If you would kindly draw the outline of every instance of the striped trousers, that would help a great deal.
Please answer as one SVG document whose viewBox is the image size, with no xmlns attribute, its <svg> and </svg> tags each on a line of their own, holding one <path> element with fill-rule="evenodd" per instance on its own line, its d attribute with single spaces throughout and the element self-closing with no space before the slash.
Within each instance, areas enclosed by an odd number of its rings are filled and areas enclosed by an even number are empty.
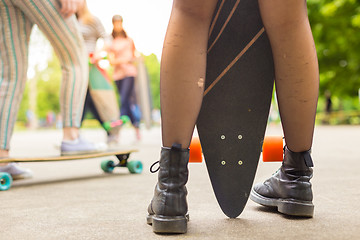
<svg viewBox="0 0 360 240">
<path fill-rule="evenodd" d="M 60 2 L 57 0 L 0 0 L 0 149 L 9 149 L 9 143 L 13 130 L 26 82 L 28 61 L 28 48 L 31 29 L 35 23 L 50 42 L 60 62 L 62 71 L 62 82 L 60 92 L 60 104 L 64 127 L 80 127 L 80 124 L 88 82 L 88 70 L 87 55 L 81 34 L 78 30 L 77 23 L 75 16 L 64 19 L 60 14 Z"/>
</svg>

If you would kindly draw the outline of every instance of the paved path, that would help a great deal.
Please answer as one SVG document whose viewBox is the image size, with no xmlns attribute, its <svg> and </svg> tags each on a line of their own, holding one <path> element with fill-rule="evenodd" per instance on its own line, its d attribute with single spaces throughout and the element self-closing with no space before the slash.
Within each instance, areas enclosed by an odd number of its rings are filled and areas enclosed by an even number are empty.
<svg viewBox="0 0 360 240">
<path fill-rule="evenodd" d="M 236 219 L 227 219 L 218 206 L 211 188 L 207 174 L 205 164 L 191 164 L 188 188 L 188 201 L 191 220 L 186 235 L 172 235 L 168 236 L 156 235 L 145 222 L 146 208 L 152 196 L 157 176 L 149 172 L 149 166 L 158 159 L 160 148 L 160 129 L 143 130 L 143 141 L 135 144 L 141 151 L 132 155 L 132 159 L 140 159 L 144 164 L 144 172 L 139 175 L 129 174 L 126 169 L 117 169 L 114 174 L 103 174 L 99 167 L 100 159 L 51 163 L 34 163 L 22 164 L 34 171 L 35 177 L 30 180 L 16 182 L 11 189 L 0 193 L 2 204 L 0 215 L 0 239 L 149 239 L 323 239 L 358 239 L 360 232 L 360 192 L 359 188 L 360 176 L 360 126 L 325 127 L 320 126 L 316 128 L 313 155 L 315 165 L 313 182 L 315 211 L 314 219 L 289 218 L 257 205 L 250 200 L 241 216 Z M 19 156 L 46 155 L 57 154 L 55 147 L 59 142 L 62 132 L 54 130 L 16 132 L 12 142 L 12 155 Z M 260 163 L 255 181 L 263 181 L 278 169 L 279 163 Z M 100 130 L 84 130 L 82 136 L 92 140 L 104 140 L 106 135 Z M 134 145 L 134 132 L 130 129 L 124 129 L 121 139 L 124 145 Z M 281 134 L 281 129 L 277 126 L 269 126 L 268 134 Z"/>
</svg>

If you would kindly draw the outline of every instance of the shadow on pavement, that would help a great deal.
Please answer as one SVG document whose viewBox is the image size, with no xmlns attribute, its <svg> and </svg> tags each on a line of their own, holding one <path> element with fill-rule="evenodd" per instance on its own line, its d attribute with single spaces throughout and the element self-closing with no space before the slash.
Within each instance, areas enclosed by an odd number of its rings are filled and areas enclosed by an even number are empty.
<svg viewBox="0 0 360 240">
<path fill-rule="evenodd" d="M 98 179 L 112 178 L 116 178 L 126 176 L 130 174 L 131 173 L 118 173 L 106 174 L 102 173 L 104 174 L 92 175 L 78 177 L 64 178 L 59 179 L 41 180 L 20 180 L 13 182 L 13 184 L 11 188 L 15 188 L 30 187 L 34 186 L 47 185 L 65 183 L 69 182 L 82 181 Z"/>
</svg>

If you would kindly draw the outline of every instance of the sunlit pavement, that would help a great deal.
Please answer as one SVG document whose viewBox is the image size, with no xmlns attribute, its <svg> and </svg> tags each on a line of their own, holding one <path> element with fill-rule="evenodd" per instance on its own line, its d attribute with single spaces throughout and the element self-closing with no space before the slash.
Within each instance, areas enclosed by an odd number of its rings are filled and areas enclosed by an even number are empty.
<svg viewBox="0 0 360 240">
<path fill-rule="evenodd" d="M 136 147 L 140 151 L 131 155 L 131 160 L 141 160 L 145 166 L 142 174 L 131 174 L 125 169 L 115 169 L 114 174 L 104 174 L 100 168 L 101 159 L 46 163 L 29 163 L 21 165 L 33 169 L 34 179 L 15 182 L 12 188 L 7 191 L 0 192 L 1 208 L 0 239 L 161 239 L 165 238 L 176 239 L 339 239 L 358 239 L 360 232 L 360 192 L 359 188 L 360 176 L 360 126 L 316 126 L 313 155 L 315 165 L 313 183 L 315 211 L 314 219 L 290 218 L 257 205 L 250 200 L 238 219 L 229 219 L 223 214 L 218 206 L 210 185 L 205 164 L 191 164 L 188 186 L 188 198 L 190 218 L 187 235 L 156 235 L 146 223 L 146 210 L 152 195 L 157 178 L 157 174 L 150 174 L 149 166 L 158 159 L 161 145 L 161 137 L 160 128 L 155 127 L 150 130 L 142 129 L 142 141 L 136 143 L 134 131 L 130 128 L 124 129 L 121 134 L 122 147 Z M 56 130 L 16 131 L 12 143 L 11 156 L 44 156 L 57 154 L 61 136 L 61 131 Z M 279 163 L 266 163 L 260 162 L 255 182 L 264 180 L 277 170 Z M 91 130 L 86 129 L 81 132 L 83 137 L 93 141 L 105 141 L 105 134 L 101 129 Z M 281 127 L 272 124 L 268 129 L 268 135 L 281 135 Z"/>
</svg>

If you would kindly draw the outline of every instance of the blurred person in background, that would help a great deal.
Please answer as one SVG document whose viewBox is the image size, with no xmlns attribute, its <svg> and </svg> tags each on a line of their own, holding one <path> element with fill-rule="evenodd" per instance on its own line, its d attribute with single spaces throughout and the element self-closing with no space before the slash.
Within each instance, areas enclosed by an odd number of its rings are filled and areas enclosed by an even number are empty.
<svg viewBox="0 0 360 240">
<path fill-rule="evenodd" d="M 111 39 L 107 34 L 103 25 L 99 19 L 90 12 L 87 5 L 85 0 L 82 8 L 81 8 L 76 12 L 76 16 L 78 20 L 79 24 L 80 31 L 84 39 L 86 49 L 89 57 L 90 63 L 95 64 L 102 58 L 100 55 L 100 48 L 98 51 L 96 48 L 98 39 L 103 39 L 105 44 Z M 82 123 L 84 119 L 86 114 L 89 110 L 93 115 L 99 122 L 103 126 L 103 122 L 97 109 L 93 97 L 92 97 L 88 87 L 86 96 L 85 100 L 84 109 L 82 117 Z M 118 131 L 115 133 L 108 131 L 104 128 L 107 133 L 107 143 L 110 145 L 118 145 Z"/>
<path fill-rule="evenodd" d="M 2 0 L 0 4 L 0 100 L 0 158 L 9 158 L 10 141 L 27 79 L 28 51 L 29 41 L 32 27 L 36 24 L 50 42 L 60 61 L 62 72 L 62 82 L 60 99 L 63 130 L 63 139 L 61 145 L 61 155 L 69 155 L 96 152 L 104 150 L 104 146 L 88 142 L 79 136 L 79 130 L 88 80 L 88 64 L 86 60 L 87 55 L 74 13 L 82 7 L 84 0 L 35 0 L 31 1 L 13 0 Z M 22 168 L 17 163 L 0 164 L 0 172 L 8 172 L 15 179 L 20 179 L 32 177 L 32 172 L 28 169 Z"/>
<path fill-rule="evenodd" d="M 114 15 L 112 19 L 113 29 L 111 43 L 106 48 L 108 52 L 109 60 L 110 64 L 114 67 L 113 78 L 117 87 L 120 97 L 120 111 L 122 116 L 127 115 L 130 119 L 133 126 L 134 126 L 137 140 L 141 139 L 139 127 L 140 123 L 139 114 L 136 114 L 134 106 L 136 102 L 135 89 L 135 77 L 137 76 L 136 59 L 136 50 L 134 42 L 127 34 L 123 26 L 123 18 L 119 15 Z"/>
</svg>

